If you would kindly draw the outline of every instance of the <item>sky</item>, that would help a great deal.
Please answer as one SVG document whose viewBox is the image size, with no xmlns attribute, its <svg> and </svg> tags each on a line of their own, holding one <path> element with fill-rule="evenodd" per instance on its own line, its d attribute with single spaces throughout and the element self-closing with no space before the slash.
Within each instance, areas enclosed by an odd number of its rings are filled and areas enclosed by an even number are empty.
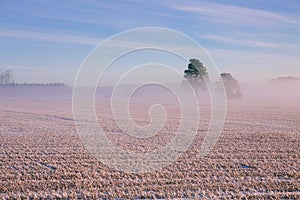
<svg viewBox="0 0 300 200">
<path fill-rule="evenodd" d="M 154 0 L 150 1 L 126 0 L 113 1 L 87 0 L 42 0 L 12 0 L 6 1 L 0 0 L 0 70 L 12 69 L 16 82 L 61 82 L 73 85 L 78 69 L 89 54 L 98 44 L 111 36 L 131 29 L 145 27 L 157 27 L 171 29 L 186 34 L 205 48 L 221 72 L 230 72 L 241 82 L 249 83 L 254 82 L 264 82 L 269 79 L 281 76 L 300 76 L 300 0 L 238 0 L 232 1 L 218 0 L 208 1 L 178 0 L 168 1 Z M 131 63 L 128 57 L 124 62 L 117 65 L 111 71 L 111 75 L 123 68 Z M 183 70 L 187 64 L 178 62 L 179 68 Z"/>
</svg>

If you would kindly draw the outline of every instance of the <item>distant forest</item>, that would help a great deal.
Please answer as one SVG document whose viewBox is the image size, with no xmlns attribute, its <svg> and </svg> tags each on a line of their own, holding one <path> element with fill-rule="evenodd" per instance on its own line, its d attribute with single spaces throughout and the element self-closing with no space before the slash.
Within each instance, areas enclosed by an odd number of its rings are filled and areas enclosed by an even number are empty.
<svg viewBox="0 0 300 200">
<path fill-rule="evenodd" d="M 270 82 L 298 82 L 299 84 L 300 80 L 298 77 L 289 76 L 285 76 L 287 77 L 280 77 L 273 79 L 270 80 Z"/>
<path fill-rule="evenodd" d="M 0 86 L 13 87 L 24 86 L 47 87 L 69 87 L 66 84 L 57 82 L 58 83 L 18 83 L 14 81 L 12 70 L 6 70 L 4 71 L 0 71 Z"/>
</svg>

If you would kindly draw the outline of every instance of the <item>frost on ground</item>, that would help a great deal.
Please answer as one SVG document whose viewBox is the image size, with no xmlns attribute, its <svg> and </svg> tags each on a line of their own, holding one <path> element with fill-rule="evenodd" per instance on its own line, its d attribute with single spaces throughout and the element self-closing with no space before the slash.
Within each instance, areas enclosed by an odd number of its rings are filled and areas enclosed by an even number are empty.
<svg viewBox="0 0 300 200">
<path fill-rule="evenodd" d="M 300 102 L 289 103 L 264 101 L 256 101 L 246 102 L 242 100 L 233 100 L 228 102 L 226 123 L 219 139 L 213 150 L 203 159 L 199 159 L 197 155 L 206 132 L 208 125 L 210 113 L 208 106 L 204 104 L 200 106 L 202 120 L 198 129 L 198 133 L 191 147 L 176 161 L 162 170 L 141 174 L 126 173 L 109 168 L 89 154 L 81 142 L 72 120 L 71 99 L 37 99 L 8 97 L 0 99 L 0 198 L 32 197 L 53 198 L 164 198 L 222 198 L 231 197 L 235 198 L 246 197 L 262 198 L 275 197 L 300 199 Z M 172 116 L 160 133 L 154 137 L 141 139 L 133 138 L 125 134 L 117 127 L 108 110 L 109 104 L 99 101 L 96 105 L 98 115 L 103 120 L 99 122 L 107 133 L 107 137 L 115 144 L 132 151 L 143 152 L 154 151 L 167 143 L 173 137 L 173 131 L 178 125 L 178 111 L 175 106 L 169 106 L 167 110 Z M 149 120 L 145 111 L 143 102 L 132 108 L 133 116 L 138 124 L 147 124 Z"/>
</svg>

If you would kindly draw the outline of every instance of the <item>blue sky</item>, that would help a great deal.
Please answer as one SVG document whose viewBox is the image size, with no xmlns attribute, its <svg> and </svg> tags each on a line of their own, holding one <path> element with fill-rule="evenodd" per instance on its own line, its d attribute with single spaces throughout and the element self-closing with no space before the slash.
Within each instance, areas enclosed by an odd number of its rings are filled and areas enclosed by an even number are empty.
<svg viewBox="0 0 300 200">
<path fill-rule="evenodd" d="M 69 84 L 73 83 L 77 71 L 83 61 L 88 54 L 97 44 L 110 36 L 129 29 L 143 27 L 160 27 L 172 29 L 179 31 L 193 38 L 207 50 L 221 71 L 232 72 L 234 76 L 242 82 L 264 81 L 273 77 L 290 75 L 300 77 L 300 0 L 243 0 L 227 1 L 223 0 L 207 1 L 195 1 L 185 0 L 163 1 L 159 0 L 145 1 L 133 0 L 129 1 L 65 0 L 60 1 L 36 0 L 19 1 L 15 0 L 6 1 L 2 0 L 0 4 L 0 69 L 12 69 L 17 82 L 65 82 Z"/>
</svg>

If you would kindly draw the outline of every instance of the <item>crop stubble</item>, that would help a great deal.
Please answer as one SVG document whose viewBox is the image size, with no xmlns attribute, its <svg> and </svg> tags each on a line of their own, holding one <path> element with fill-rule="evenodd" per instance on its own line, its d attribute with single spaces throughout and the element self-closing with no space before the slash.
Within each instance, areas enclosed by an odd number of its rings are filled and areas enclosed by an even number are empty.
<svg viewBox="0 0 300 200">
<path fill-rule="evenodd" d="M 72 118 L 71 103 L 70 99 L 56 100 L 23 99 L 25 100 L 2 98 L 0 106 L 0 180 L 0 198 L 12 197 L 87 198 L 117 197 L 124 198 L 190 198 L 205 197 L 209 198 L 250 197 L 300 198 L 300 103 L 290 104 L 271 104 L 263 102 L 240 102 L 236 101 L 228 103 L 226 122 L 220 138 L 214 148 L 204 159 L 200 159 L 196 156 L 207 130 L 210 111 L 206 105 L 201 105 L 202 116 L 197 135 L 192 146 L 180 158 L 169 166 L 160 171 L 141 174 L 133 174 L 117 171 L 106 166 L 89 154 L 85 149 L 76 131 Z M 167 143 L 173 136 L 179 122 L 179 111 L 173 104 L 167 109 L 173 118 L 168 121 L 163 129 L 156 137 L 145 139 L 138 139 L 130 137 L 122 132 L 114 122 L 105 102 L 99 102 L 96 107 L 98 115 L 102 118 L 100 123 L 113 143 L 132 151 L 141 152 L 154 151 Z M 149 122 L 145 112 L 146 106 L 140 105 L 132 108 L 133 116 L 137 123 L 142 124 Z"/>
</svg>

